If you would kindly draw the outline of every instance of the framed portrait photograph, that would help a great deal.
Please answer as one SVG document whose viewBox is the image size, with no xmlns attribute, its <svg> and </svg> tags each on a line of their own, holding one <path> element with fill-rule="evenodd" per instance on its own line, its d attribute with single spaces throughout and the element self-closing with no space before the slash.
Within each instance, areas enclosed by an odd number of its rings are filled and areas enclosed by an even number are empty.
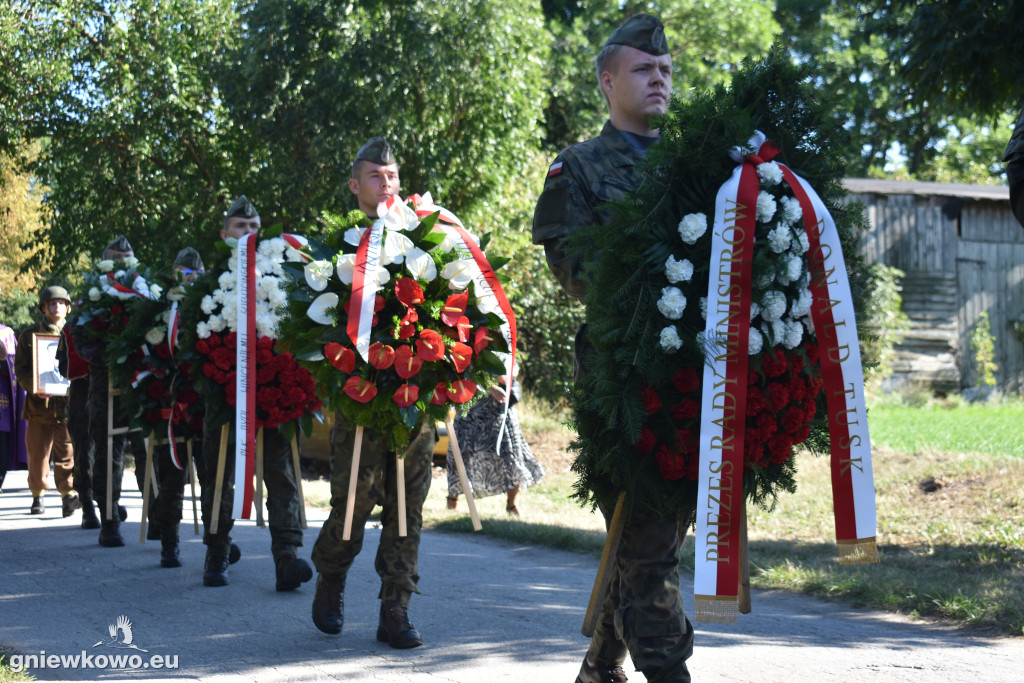
<svg viewBox="0 0 1024 683">
<path fill-rule="evenodd" d="M 32 357 L 33 363 L 33 379 L 32 394 L 48 396 L 67 396 L 70 384 L 70 380 L 61 375 L 58 368 L 57 354 L 60 338 L 58 334 L 34 334 L 33 339 Z"/>
</svg>

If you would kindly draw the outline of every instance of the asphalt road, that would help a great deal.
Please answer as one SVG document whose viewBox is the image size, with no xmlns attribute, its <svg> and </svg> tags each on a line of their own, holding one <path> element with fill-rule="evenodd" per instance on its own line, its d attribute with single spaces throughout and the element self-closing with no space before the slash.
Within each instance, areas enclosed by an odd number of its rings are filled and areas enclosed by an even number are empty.
<svg viewBox="0 0 1024 683">
<path fill-rule="evenodd" d="M 141 501 L 132 476 L 125 476 L 124 502 L 129 508 L 125 547 L 110 549 L 97 545 L 97 532 L 79 529 L 79 513 L 63 521 L 55 493 L 44 516 L 30 516 L 25 472 L 9 473 L 0 502 L 0 643 L 23 655 L 79 657 L 79 665 L 29 669 L 38 680 L 338 681 L 416 683 L 572 682 L 588 642 L 579 633 L 597 562 L 592 556 L 510 544 L 478 535 L 424 533 L 421 550 L 421 595 L 414 596 L 409 615 L 426 640 L 423 648 L 395 651 L 375 640 L 379 581 L 372 567 L 379 531 L 371 528 L 347 583 L 345 631 L 339 636 L 322 635 L 311 623 L 312 582 L 291 593 L 275 593 L 268 531 L 248 522 L 236 523 L 234 537 L 243 550 L 243 561 L 231 567 L 229 587 L 207 588 L 200 583 L 204 548 L 192 531 L 190 510 L 183 528 L 182 569 L 159 567 L 159 542 L 138 543 Z M 783 593 L 754 591 L 752 612 L 733 624 L 697 623 L 696 648 L 688 665 L 694 681 L 886 681 L 1024 681 L 1024 638 L 987 639 L 970 632 Z M 310 508 L 304 553 L 307 557 L 325 512 Z M 139 669 L 110 669 L 111 657 L 135 655 Z M 131 622 L 132 648 L 125 643 L 123 628 L 109 633 L 123 615 Z M 688 608 L 693 606 L 691 578 L 684 576 L 682 588 Z M 155 663 L 177 663 L 177 668 L 155 668 Z M 641 673 L 630 673 L 630 681 L 644 681 Z M 83 655 L 94 668 L 82 668 Z"/>
</svg>

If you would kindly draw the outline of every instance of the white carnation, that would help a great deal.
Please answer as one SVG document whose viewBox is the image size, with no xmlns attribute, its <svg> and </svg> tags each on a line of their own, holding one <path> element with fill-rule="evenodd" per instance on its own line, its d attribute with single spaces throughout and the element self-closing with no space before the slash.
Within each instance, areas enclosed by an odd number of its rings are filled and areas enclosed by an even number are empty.
<svg viewBox="0 0 1024 683">
<path fill-rule="evenodd" d="M 670 255 L 665 263 L 665 271 L 667 279 L 671 283 L 675 283 L 689 281 L 692 277 L 694 269 L 693 265 L 688 259 L 676 260 L 674 256 Z"/>
<path fill-rule="evenodd" d="M 795 254 L 790 253 L 785 257 L 785 262 L 788 278 L 790 282 L 797 281 L 800 277 L 803 271 L 803 260 Z"/>
<path fill-rule="evenodd" d="M 237 277 L 235 274 L 229 271 L 222 271 L 218 278 L 218 287 L 223 290 L 232 290 L 235 288 L 235 284 Z"/>
<path fill-rule="evenodd" d="M 775 278 L 775 270 L 772 266 L 767 266 L 755 274 L 755 286 L 759 289 L 764 289 L 771 285 Z"/>
<path fill-rule="evenodd" d="M 699 306 L 701 311 L 702 319 L 707 320 L 708 298 L 705 296 L 699 298 Z"/>
<path fill-rule="evenodd" d="M 677 320 L 681 318 L 686 306 L 687 301 L 681 290 L 676 287 L 666 287 L 662 289 L 662 295 L 657 304 L 658 310 L 667 318 L 671 320 Z"/>
<path fill-rule="evenodd" d="M 803 327 L 800 321 L 791 320 L 786 323 L 785 336 L 783 342 L 783 346 L 788 349 L 794 349 L 800 344 L 803 338 Z"/>
<path fill-rule="evenodd" d="M 211 315 L 207 322 L 211 332 L 222 332 L 227 326 L 227 321 L 221 315 Z"/>
<path fill-rule="evenodd" d="M 200 307 L 203 313 L 207 315 L 211 315 L 218 306 L 218 305 L 213 296 L 208 294 L 203 297 L 200 303 Z"/>
<path fill-rule="evenodd" d="M 701 213 L 693 213 L 683 217 L 678 226 L 679 233 L 684 243 L 689 244 L 694 244 L 707 230 L 707 218 L 705 214 Z"/>
<path fill-rule="evenodd" d="M 771 220 L 775 213 L 777 208 L 776 201 L 772 195 L 764 191 L 760 191 L 757 198 L 756 219 L 758 222 L 767 223 Z"/>
<path fill-rule="evenodd" d="M 749 328 L 748 341 L 748 355 L 755 355 L 761 352 L 763 348 L 763 338 L 760 332 L 753 326 Z"/>
<path fill-rule="evenodd" d="M 794 241 L 793 250 L 800 254 L 806 253 L 809 249 L 809 239 L 805 231 L 799 229 L 796 233 L 796 238 Z"/>
<path fill-rule="evenodd" d="M 770 250 L 775 253 L 781 253 L 786 251 L 790 248 L 792 241 L 792 231 L 790 227 L 785 225 L 780 225 L 770 231 L 767 238 Z"/>
<path fill-rule="evenodd" d="M 775 290 L 771 290 L 764 294 L 760 303 L 762 307 L 761 315 L 762 319 L 769 322 L 777 320 L 785 313 L 786 305 L 786 298 L 782 292 Z"/>
<path fill-rule="evenodd" d="M 800 206 L 799 201 L 794 198 L 788 197 L 782 197 L 781 201 L 782 205 L 783 219 L 784 220 L 789 223 L 794 224 L 802 218 L 802 210 Z"/>
<path fill-rule="evenodd" d="M 751 302 L 750 307 L 750 319 L 751 321 L 759 315 L 761 311 L 761 308 L 759 304 L 755 302 Z"/>
<path fill-rule="evenodd" d="M 786 322 L 780 318 L 772 321 L 771 322 L 771 337 L 773 346 L 778 346 L 783 344 L 786 338 L 787 328 Z"/>
<path fill-rule="evenodd" d="M 802 289 L 797 299 L 792 305 L 790 315 L 795 319 L 806 317 L 810 312 L 813 296 L 809 289 Z"/>
<path fill-rule="evenodd" d="M 678 350 L 683 345 L 675 326 L 666 326 L 661 332 L 659 342 L 662 349 L 669 353 L 673 353 Z"/>
<path fill-rule="evenodd" d="M 205 339 L 209 337 L 211 333 L 211 331 L 207 322 L 203 321 L 203 322 L 198 323 L 196 328 L 198 337 L 202 339 Z"/>
<path fill-rule="evenodd" d="M 783 176 L 781 169 L 777 163 L 774 161 L 760 164 L 756 167 L 756 171 L 763 184 L 770 186 L 776 185 L 782 181 Z"/>
</svg>

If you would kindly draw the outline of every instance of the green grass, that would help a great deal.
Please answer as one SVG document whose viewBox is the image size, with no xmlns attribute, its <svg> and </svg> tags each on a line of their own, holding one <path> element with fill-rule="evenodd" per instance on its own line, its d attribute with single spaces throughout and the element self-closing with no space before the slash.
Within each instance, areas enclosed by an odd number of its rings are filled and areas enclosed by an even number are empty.
<svg viewBox="0 0 1024 683">
<path fill-rule="evenodd" d="M 902 453 L 933 451 L 967 454 L 983 454 L 1003 457 L 1024 458 L 1024 401 L 1013 401 L 993 404 L 955 404 L 950 406 L 934 403 L 921 407 L 882 404 L 869 407 L 869 425 L 872 441 Z"/>
<path fill-rule="evenodd" d="M 0 645 L 0 683 L 10 683 L 36 680 L 34 677 L 23 672 L 15 672 L 10 667 L 10 657 L 17 653 L 9 647 Z"/>
</svg>

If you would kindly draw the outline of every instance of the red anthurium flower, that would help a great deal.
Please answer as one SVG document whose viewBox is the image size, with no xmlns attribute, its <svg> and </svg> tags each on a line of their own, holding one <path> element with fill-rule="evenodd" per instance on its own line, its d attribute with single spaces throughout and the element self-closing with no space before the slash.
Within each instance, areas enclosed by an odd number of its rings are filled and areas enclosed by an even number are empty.
<svg viewBox="0 0 1024 683">
<path fill-rule="evenodd" d="M 456 326 L 460 319 L 464 314 L 467 307 L 469 294 L 467 290 L 463 292 L 449 296 L 441 312 L 441 319 L 445 324 L 453 327 Z"/>
<path fill-rule="evenodd" d="M 418 313 L 413 307 L 408 307 L 405 315 L 401 320 L 399 324 L 397 337 L 400 339 L 407 339 L 411 337 L 415 334 L 415 324 L 418 320 Z"/>
<path fill-rule="evenodd" d="M 386 305 L 386 301 L 384 297 L 378 294 L 379 295 L 375 295 L 374 306 L 374 313 L 381 311 Z"/>
<path fill-rule="evenodd" d="M 416 343 L 418 355 L 422 361 L 436 361 L 444 358 L 445 348 L 443 340 L 439 333 L 434 330 L 426 329 L 420 332 L 420 336 Z"/>
<path fill-rule="evenodd" d="M 380 342 L 376 342 L 369 347 L 369 361 L 376 369 L 385 369 L 391 366 L 395 356 L 394 348 Z"/>
<path fill-rule="evenodd" d="M 447 397 L 454 403 L 464 403 L 474 396 L 477 390 L 477 385 L 471 380 L 456 380 L 451 387 L 447 389 Z"/>
<path fill-rule="evenodd" d="M 472 325 L 466 316 L 462 316 L 457 322 L 456 326 L 457 336 L 460 342 L 468 342 L 472 328 Z"/>
<path fill-rule="evenodd" d="M 455 342 L 448 351 L 453 364 L 457 372 L 462 373 L 469 365 L 472 359 L 472 349 L 467 345 L 460 342 Z"/>
<path fill-rule="evenodd" d="M 402 345 L 397 348 L 394 357 L 394 365 L 396 373 L 405 380 L 417 374 L 421 369 L 423 362 L 415 353 L 412 347 L 408 345 Z"/>
<path fill-rule="evenodd" d="M 407 277 L 403 277 L 398 280 L 395 287 L 396 294 L 399 301 L 404 305 L 408 307 L 423 303 L 425 299 L 423 291 L 421 287 L 414 279 Z"/>
<path fill-rule="evenodd" d="M 377 388 L 370 382 L 361 377 L 353 376 L 346 381 L 343 389 L 346 394 L 353 399 L 362 403 L 366 403 L 373 399 L 377 393 Z"/>
<path fill-rule="evenodd" d="M 447 386 L 445 382 L 441 382 L 436 385 L 429 402 L 434 405 L 442 405 L 446 403 L 447 399 Z"/>
<path fill-rule="evenodd" d="M 324 348 L 324 352 L 325 356 L 331 365 L 342 372 L 346 373 L 350 373 L 354 370 L 355 362 L 355 354 L 353 350 L 343 347 L 339 342 L 328 342 Z"/>
<path fill-rule="evenodd" d="M 419 397 L 419 387 L 411 384 L 402 384 L 391 398 L 399 408 L 404 408 L 408 407 L 417 401 Z"/>
<path fill-rule="evenodd" d="M 475 351 L 478 356 L 488 345 L 493 338 L 490 335 L 490 331 L 485 327 L 480 327 L 475 331 L 473 346 Z"/>
<path fill-rule="evenodd" d="M 396 332 L 396 338 L 402 340 L 408 339 L 415 335 L 416 330 L 414 324 L 400 324 Z"/>
</svg>

